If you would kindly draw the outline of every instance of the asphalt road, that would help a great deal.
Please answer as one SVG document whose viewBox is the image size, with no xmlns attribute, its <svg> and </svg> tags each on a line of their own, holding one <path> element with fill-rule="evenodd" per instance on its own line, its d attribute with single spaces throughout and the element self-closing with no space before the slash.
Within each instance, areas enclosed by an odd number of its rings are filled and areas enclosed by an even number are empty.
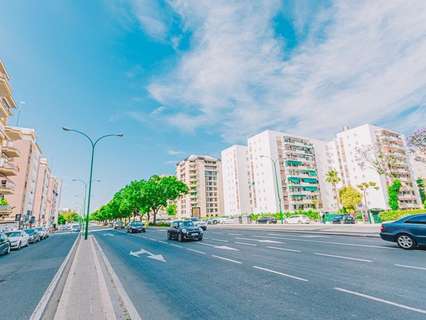
<svg viewBox="0 0 426 320">
<path fill-rule="evenodd" d="M 28 319 L 41 298 L 52 279 L 68 253 L 77 235 L 75 234 L 61 234 L 59 235 L 52 235 L 47 239 L 17 251 L 13 251 L 8 255 L 4 256 L 0 256 L 0 319 L 11 319 L 15 320 Z"/>
<path fill-rule="evenodd" d="M 143 319 L 356 319 L 426 319 L 426 250 L 404 251 L 378 239 L 282 232 L 214 229 L 207 231 L 202 242 L 180 242 L 166 240 L 166 230 L 150 229 L 144 234 L 129 234 L 119 231 L 102 231 L 94 233 L 129 295 Z"/>
</svg>

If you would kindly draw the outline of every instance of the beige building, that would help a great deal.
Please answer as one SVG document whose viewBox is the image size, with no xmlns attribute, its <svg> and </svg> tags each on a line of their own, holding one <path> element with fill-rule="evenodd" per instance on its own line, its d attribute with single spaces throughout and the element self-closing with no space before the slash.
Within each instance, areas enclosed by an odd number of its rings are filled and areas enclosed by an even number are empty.
<svg viewBox="0 0 426 320">
<path fill-rule="evenodd" d="M 51 178 L 51 172 L 46 158 L 40 158 L 39 167 L 38 169 L 37 180 L 35 196 L 33 210 L 33 214 L 35 217 L 36 221 L 43 225 L 47 222 L 47 203 L 49 187 L 49 183 Z"/>
<path fill-rule="evenodd" d="M 177 200 L 177 215 L 179 218 L 219 216 L 224 214 L 223 209 L 223 199 L 222 182 L 221 161 L 211 156 L 197 155 L 191 155 L 178 163 L 176 169 L 176 177 L 187 184 L 189 188 L 189 193 L 185 196 Z"/>
<path fill-rule="evenodd" d="M 20 156 L 20 153 L 13 141 L 20 138 L 20 132 L 12 128 L 8 127 L 8 119 L 16 105 L 12 96 L 12 92 L 9 83 L 9 77 L 4 65 L 0 60 L 0 198 L 4 200 L 8 196 L 16 192 L 16 187 L 13 179 L 18 173 L 18 168 L 14 161 L 16 157 Z M 0 223 L 12 222 L 16 219 L 12 211 L 12 206 L 3 202 L 0 206 Z"/>
</svg>

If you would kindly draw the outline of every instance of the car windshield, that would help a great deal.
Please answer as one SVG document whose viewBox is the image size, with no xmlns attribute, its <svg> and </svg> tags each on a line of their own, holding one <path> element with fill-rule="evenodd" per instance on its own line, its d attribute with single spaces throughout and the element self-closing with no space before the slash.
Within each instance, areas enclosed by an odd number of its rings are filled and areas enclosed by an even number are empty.
<svg viewBox="0 0 426 320">
<path fill-rule="evenodd" d="M 143 224 L 139 222 L 132 222 L 131 225 L 134 226 L 140 226 Z"/>
<path fill-rule="evenodd" d="M 6 232 L 5 234 L 9 237 L 20 237 L 21 235 L 22 234 L 18 231 L 13 231 L 15 232 Z"/>
<path fill-rule="evenodd" d="M 183 221 L 182 223 L 181 221 L 181 226 L 186 227 L 193 227 L 194 225 L 192 221 Z"/>
</svg>

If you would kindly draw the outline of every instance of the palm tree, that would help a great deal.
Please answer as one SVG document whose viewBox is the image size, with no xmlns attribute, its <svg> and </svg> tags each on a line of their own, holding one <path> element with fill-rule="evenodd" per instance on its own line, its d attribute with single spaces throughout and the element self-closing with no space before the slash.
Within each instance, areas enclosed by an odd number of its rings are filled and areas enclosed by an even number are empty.
<svg viewBox="0 0 426 320">
<path fill-rule="evenodd" d="M 338 172 L 334 169 L 330 169 L 326 174 L 326 182 L 331 184 L 333 188 L 333 192 L 335 193 L 335 199 L 337 200 L 337 204 L 339 211 L 340 209 L 339 197 L 336 186 L 341 180 L 341 179 L 338 174 Z"/>
<path fill-rule="evenodd" d="M 364 205 L 365 215 L 368 216 L 368 212 L 367 197 L 367 191 L 370 189 L 378 190 L 379 188 L 376 183 L 377 182 L 369 181 L 368 182 L 364 182 L 360 184 L 357 186 L 363 193 Z"/>
</svg>

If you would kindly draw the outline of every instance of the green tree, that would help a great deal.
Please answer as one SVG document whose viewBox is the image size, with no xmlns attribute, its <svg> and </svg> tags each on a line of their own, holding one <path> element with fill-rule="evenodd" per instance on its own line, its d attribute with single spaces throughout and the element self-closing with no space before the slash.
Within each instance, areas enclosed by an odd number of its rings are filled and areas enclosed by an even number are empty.
<svg viewBox="0 0 426 320">
<path fill-rule="evenodd" d="M 62 224 L 79 221 L 80 217 L 80 215 L 76 212 L 72 210 L 67 210 L 65 211 L 61 211 L 58 217 L 58 223 L 61 224 L 59 221 L 63 222 Z"/>
<path fill-rule="evenodd" d="M 338 207 L 338 209 L 340 209 L 339 202 L 340 204 L 339 196 L 336 186 L 341 180 L 341 179 L 338 174 L 338 173 L 334 168 L 326 173 L 326 182 L 332 185 L 333 191 L 335 193 L 335 197 Z"/>
<path fill-rule="evenodd" d="M 368 210 L 367 195 L 369 189 L 371 189 L 378 190 L 379 188 L 376 183 L 377 182 L 371 181 L 367 181 L 369 182 L 364 182 L 358 185 L 357 187 L 361 190 L 363 194 L 364 204 L 365 213 L 368 214 Z"/>
<path fill-rule="evenodd" d="M 174 204 L 169 204 L 166 209 L 168 215 L 171 216 L 175 216 L 177 211 L 177 209 L 176 204 L 172 203 Z"/>
<path fill-rule="evenodd" d="M 399 179 L 395 179 L 388 187 L 388 197 L 389 197 L 388 201 L 389 207 L 393 210 L 398 210 L 399 208 L 399 206 L 398 195 L 401 188 L 401 182 Z"/>
<path fill-rule="evenodd" d="M 425 203 L 426 199 L 425 186 L 425 181 L 426 179 L 420 178 L 416 180 L 416 182 L 419 192 L 422 204 Z"/>
<path fill-rule="evenodd" d="M 347 186 L 342 188 L 339 190 L 339 197 L 343 207 L 349 212 L 354 213 L 356 212 L 356 210 L 361 203 L 362 201 L 362 194 L 356 189 L 351 186 Z"/>
</svg>

